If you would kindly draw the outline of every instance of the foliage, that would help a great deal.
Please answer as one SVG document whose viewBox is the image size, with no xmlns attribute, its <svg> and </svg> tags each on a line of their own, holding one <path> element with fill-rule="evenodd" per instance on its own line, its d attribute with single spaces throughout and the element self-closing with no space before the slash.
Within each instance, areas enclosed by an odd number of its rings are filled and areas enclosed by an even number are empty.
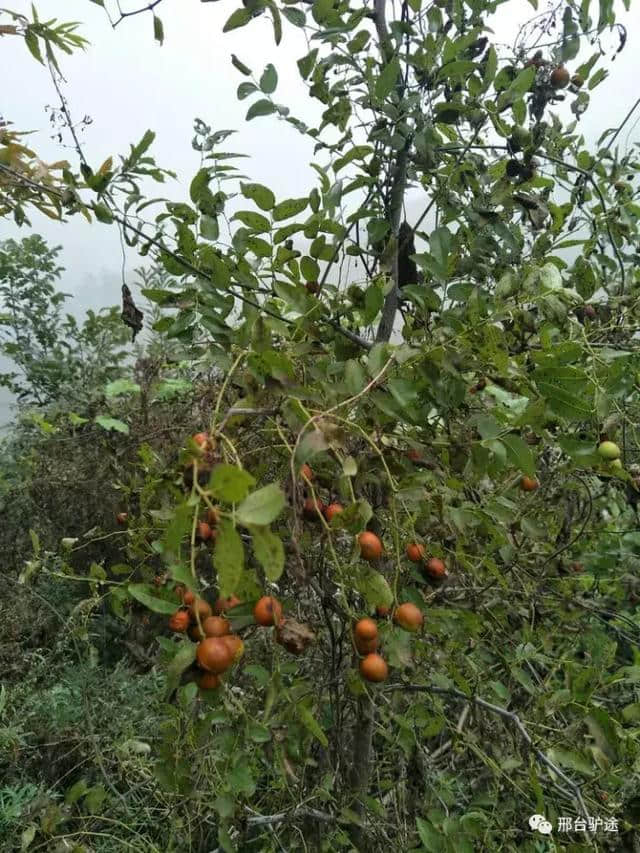
<svg viewBox="0 0 640 853">
<path fill-rule="evenodd" d="M 37 234 L 18 242 L 9 239 L 0 245 L 0 296 L 3 312 L 0 316 L 0 353 L 12 361 L 19 370 L 0 374 L 0 384 L 10 389 L 20 402 L 44 405 L 54 401 L 86 404 L 87 399 L 77 394 L 84 388 L 94 388 L 120 374 L 125 356 L 121 348 L 126 338 L 116 309 L 98 313 L 89 311 L 82 325 L 70 314 L 62 315 L 62 307 L 68 296 L 55 288 L 62 270 L 57 264 L 58 247 L 51 250 Z M 70 391 L 76 399 L 68 398 Z"/>
<path fill-rule="evenodd" d="M 62 686 L 42 691 L 47 715 L 7 719 L 5 741 L 15 753 L 51 718 L 55 729 L 78 728 L 82 693 L 92 750 L 87 772 L 70 770 L 45 781 L 52 801 L 65 789 L 66 809 L 48 807 L 22 846 L 53 844 L 68 829 L 99 850 L 127 841 L 134 849 L 535 851 L 547 842 L 527 825 L 529 814 L 618 819 L 619 834 L 596 836 L 599 850 L 632 845 L 638 826 L 640 636 L 637 521 L 640 469 L 637 464 L 640 365 L 634 341 L 638 322 L 638 160 L 615 145 L 627 118 L 589 149 L 578 124 L 604 75 L 611 33 L 625 43 L 611 3 L 549 9 L 535 23 L 550 43 L 537 53 L 534 25 L 524 26 L 514 50 L 506 55 L 488 27 L 488 15 L 506 4 L 406 2 L 394 20 L 384 5 L 315 2 L 305 9 L 264 0 L 231 12 L 225 31 L 251 25 L 265 13 L 279 44 L 284 20 L 314 36 L 297 69 L 323 112 L 318 127 L 309 127 L 276 99 L 279 77 L 274 63 L 257 72 L 233 56 L 249 122 L 270 116 L 315 140 L 317 186 L 285 199 L 239 172 L 238 153 L 226 149 L 231 134 L 197 119 L 192 144 L 202 159 L 183 203 L 146 198 L 142 180 L 170 175 L 153 161 L 151 130 L 118 164 L 111 158 L 93 170 L 78 145 L 79 167 L 65 169 L 69 213 L 83 213 L 120 228 L 128 244 L 156 261 L 142 293 L 154 306 L 155 351 L 140 357 L 134 370 L 107 384 L 98 410 L 90 412 L 89 481 L 86 517 L 67 470 L 68 524 L 57 520 L 48 503 L 37 519 L 56 519 L 43 548 L 37 530 L 18 586 L 28 599 L 43 582 L 78 583 L 77 599 L 58 615 L 63 646 L 51 652 Z M 242 600 L 228 615 L 247 652 L 217 690 L 199 690 L 192 641 L 169 633 L 166 616 L 180 605 L 179 583 L 213 604 L 219 595 Z M 351 627 L 357 618 L 409 601 L 425 613 L 425 630 L 410 635 L 387 618 L 378 621 L 381 648 L 392 674 L 378 687 L 362 681 Z M 254 625 L 252 607 L 263 594 L 277 596 L 307 643 L 287 649 L 278 630 Z M 93 724 L 90 696 L 103 697 L 90 674 L 105 673 L 124 710 Z M 445 562 L 449 576 L 441 583 L 404 556 L 411 541 Z M 362 560 L 356 537 L 365 529 L 382 538 L 381 559 Z M 425 198 L 418 222 L 401 225 L 407 193 Z M 41 414 L 37 428 L 66 440 L 70 428 Z M 602 459 L 596 448 L 605 439 L 621 445 L 620 464 Z M 330 523 L 317 509 L 320 501 L 345 507 Z M 204 516 L 215 519 L 216 538 L 198 534 Z M 130 716 L 145 732 L 125 726 L 136 701 L 150 716 Z M 148 5 L 158 42 L 164 35 L 155 3 Z M 30 460 L 29 487 L 40 488 L 37 458 Z M 117 749 L 124 736 L 139 744 L 123 759 Z M 28 775 L 10 780 L 14 793 L 35 782 Z M 590 849 L 590 841 L 576 834 L 566 849 Z M 126 527 L 116 528 L 116 492 Z M 2 174 L 30 189 L 11 166 Z M 405 256 L 412 233 L 423 243 Z M 93 630 L 115 639 L 97 646 Z"/>
</svg>

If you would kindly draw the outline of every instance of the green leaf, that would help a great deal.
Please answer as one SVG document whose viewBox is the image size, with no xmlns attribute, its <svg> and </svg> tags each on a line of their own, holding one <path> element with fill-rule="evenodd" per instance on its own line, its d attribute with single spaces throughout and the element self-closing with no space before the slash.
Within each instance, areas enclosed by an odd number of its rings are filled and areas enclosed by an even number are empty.
<svg viewBox="0 0 640 853">
<path fill-rule="evenodd" d="M 252 20 L 252 14 L 250 10 L 246 8 L 241 8 L 233 12 L 224 25 L 223 32 L 228 32 L 244 26 Z"/>
<path fill-rule="evenodd" d="M 230 519 L 221 519 L 217 527 L 218 533 L 213 554 L 213 562 L 217 575 L 219 594 L 224 597 L 235 595 L 244 570 L 244 547 L 240 536 Z"/>
<path fill-rule="evenodd" d="M 254 793 L 256 786 L 255 780 L 252 775 L 250 766 L 246 757 L 241 754 L 236 765 L 229 774 L 227 781 L 233 791 L 250 796 Z"/>
<path fill-rule="evenodd" d="M 174 690 L 180 682 L 181 677 L 184 671 L 189 668 L 194 661 L 196 656 L 196 644 L 187 641 L 180 644 L 177 651 L 169 663 L 166 670 L 167 676 L 166 684 L 168 693 Z"/>
<path fill-rule="evenodd" d="M 162 46 L 164 39 L 164 32 L 163 25 L 161 20 L 158 16 L 154 15 L 153 17 L 153 21 L 154 39 Z"/>
<path fill-rule="evenodd" d="M 540 392 L 553 412 L 572 421 L 579 421 L 589 419 L 593 410 L 593 388 L 583 371 L 569 366 L 558 366 L 560 367 L 539 368 L 533 372 L 533 378 Z"/>
<path fill-rule="evenodd" d="M 434 230 L 429 237 L 430 250 L 438 265 L 442 277 L 445 277 L 447 272 L 447 263 L 451 246 L 451 233 L 445 225 Z"/>
<path fill-rule="evenodd" d="M 233 816 L 235 809 L 235 800 L 230 796 L 225 794 L 223 795 L 218 795 L 213 803 L 214 810 L 218 813 L 221 818 L 229 818 Z"/>
<path fill-rule="evenodd" d="M 127 588 L 130 595 L 149 609 L 156 613 L 171 614 L 175 612 L 177 608 L 175 601 L 171 601 L 159 597 L 156 588 L 148 584 L 139 583 L 137 584 L 129 584 Z"/>
<path fill-rule="evenodd" d="M 442 834 L 435 829 L 432 824 L 418 817 L 416 819 L 416 825 L 421 842 L 425 850 L 429 853 L 443 853 L 446 849 L 446 844 L 442 838 Z"/>
<path fill-rule="evenodd" d="M 214 466 L 211 476 L 209 486 L 215 498 L 227 503 L 237 503 L 245 499 L 250 489 L 255 483 L 255 478 L 247 471 L 226 463 L 221 463 Z"/>
<path fill-rule="evenodd" d="M 400 63 L 397 57 L 394 57 L 383 69 L 375 85 L 375 97 L 382 100 L 387 97 L 394 88 L 398 80 L 400 73 Z"/>
<path fill-rule="evenodd" d="M 198 202 L 204 192 L 208 187 L 210 179 L 210 174 L 208 169 L 202 167 L 196 174 L 190 184 L 190 196 L 191 200 L 194 204 Z"/>
<path fill-rule="evenodd" d="M 250 68 L 243 63 L 238 58 L 235 54 L 231 54 L 231 59 L 233 66 L 241 73 L 246 76 L 251 76 L 252 72 Z M 255 85 L 253 88 L 255 89 Z"/>
<path fill-rule="evenodd" d="M 291 24 L 297 27 L 302 28 L 306 25 L 306 15 L 302 10 L 294 8 L 285 7 L 281 10 L 283 14 Z"/>
<path fill-rule="evenodd" d="M 239 101 L 244 99 L 258 90 L 258 87 L 252 82 L 246 81 L 239 84 L 237 91 L 237 97 Z"/>
<path fill-rule="evenodd" d="M 129 435 L 129 426 L 125 423 L 123 421 L 106 416 L 99 415 L 93 420 L 106 431 L 117 431 Z"/>
<path fill-rule="evenodd" d="M 534 81 L 537 71 L 536 66 L 530 66 L 519 73 L 509 87 L 509 92 L 514 95 L 522 95 L 529 91 Z"/>
<path fill-rule="evenodd" d="M 25 42 L 31 54 L 40 64 L 44 64 L 37 37 L 31 28 L 27 28 L 24 38 L 25 38 Z"/>
<path fill-rule="evenodd" d="M 282 38 L 282 26 L 280 13 L 278 7 L 273 0 L 266 0 L 266 3 L 271 11 L 272 17 L 275 44 L 279 45 Z"/>
<path fill-rule="evenodd" d="M 379 605 L 390 606 L 393 602 L 394 596 L 388 582 L 384 576 L 378 572 L 372 569 L 364 569 L 356 583 L 358 591 L 362 594 L 370 608 L 372 609 Z"/>
<path fill-rule="evenodd" d="M 489 50 L 487 57 L 487 60 L 483 77 L 483 90 L 485 91 L 489 88 L 495 77 L 497 69 L 497 55 L 495 49 L 492 44 Z"/>
<path fill-rule="evenodd" d="M 300 270 L 303 276 L 306 281 L 318 281 L 320 274 L 320 268 L 316 260 L 308 256 L 303 256 L 300 261 Z"/>
<path fill-rule="evenodd" d="M 304 210 L 308 204 L 308 197 L 286 200 L 273 207 L 273 217 L 275 221 L 280 221 L 296 215 Z"/>
<path fill-rule="evenodd" d="M 262 99 L 253 103 L 249 109 L 246 116 L 247 121 L 259 116 L 263 116 L 273 114 L 276 110 L 276 106 L 270 101 L 266 99 Z"/>
<path fill-rule="evenodd" d="M 200 221 L 200 233 L 203 238 L 213 241 L 217 241 L 219 237 L 219 227 L 217 219 L 216 217 L 202 214 Z"/>
<path fill-rule="evenodd" d="M 113 216 L 110 210 L 105 204 L 96 202 L 92 206 L 95 215 L 98 220 L 99 221 L 105 224 L 111 224 L 113 221 Z"/>
<path fill-rule="evenodd" d="M 300 720 L 310 733 L 326 748 L 328 745 L 328 740 L 324 732 L 310 710 L 304 705 L 298 704 L 296 707 Z"/>
<path fill-rule="evenodd" d="M 302 79 L 306 80 L 310 74 L 315 64 L 318 53 L 318 48 L 311 51 L 304 57 L 298 60 L 297 63 Z"/>
<path fill-rule="evenodd" d="M 278 77 L 277 72 L 273 64 L 269 63 L 266 67 L 260 79 L 259 84 L 261 91 L 265 94 L 271 94 L 277 89 Z"/>
<path fill-rule="evenodd" d="M 502 437 L 500 440 L 506 448 L 507 457 L 515 467 L 519 469 L 525 474 L 531 477 L 535 477 L 535 463 L 530 448 L 524 440 L 518 435 L 514 433 Z"/>
<path fill-rule="evenodd" d="M 261 233 L 269 232 L 271 228 L 271 223 L 266 217 L 254 211 L 239 211 L 234 214 L 233 219 L 237 219 L 254 231 Z"/>
<path fill-rule="evenodd" d="M 253 550 L 256 558 L 263 568 L 267 579 L 272 582 L 277 582 L 283 572 L 285 563 L 285 554 L 282 540 L 266 526 L 258 526 L 252 525 L 248 528 L 252 538 Z"/>
<path fill-rule="evenodd" d="M 105 395 L 108 397 L 113 397 L 128 394 L 138 394 L 141 389 L 139 384 L 127 379 L 121 379 L 108 383 L 105 389 Z"/>
<path fill-rule="evenodd" d="M 255 721 L 249 721 L 247 728 L 248 737 L 255 743 L 265 743 L 271 740 L 271 735 L 270 731 L 266 726 Z"/>
<path fill-rule="evenodd" d="M 163 551 L 170 560 L 179 557 L 181 543 L 191 528 L 193 521 L 193 508 L 186 500 L 174 509 L 173 515 L 170 522 L 167 527 L 162 538 Z"/>
<path fill-rule="evenodd" d="M 236 516 L 240 524 L 247 527 L 254 525 L 264 526 L 269 524 L 277 518 L 286 504 L 285 496 L 278 484 L 272 483 L 249 495 L 237 509 Z"/>
<path fill-rule="evenodd" d="M 247 198 L 255 202 L 262 210 L 269 211 L 275 206 L 275 197 L 271 190 L 261 184 L 253 183 L 241 183 L 240 185 L 242 194 Z"/>
</svg>

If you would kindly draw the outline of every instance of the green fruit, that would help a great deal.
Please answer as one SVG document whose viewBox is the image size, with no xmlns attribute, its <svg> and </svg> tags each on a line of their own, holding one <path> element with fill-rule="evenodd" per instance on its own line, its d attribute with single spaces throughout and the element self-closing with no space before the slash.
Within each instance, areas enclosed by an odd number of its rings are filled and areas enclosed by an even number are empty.
<svg viewBox="0 0 640 853">
<path fill-rule="evenodd" d="M 613 442 L 609 441 L 603 441 L 598 447 L 598 453 L 603 459 L 611 461 L 611 460 L 618 460 L 621 454 L 619 446 Z"/>
<path fill-rule="evenodd" d="M 609 462 L 609 466 L 607 466 L 611 469 L 622 469 L 623 465 L 621 459 L 617 458 Z"/>
</svg>

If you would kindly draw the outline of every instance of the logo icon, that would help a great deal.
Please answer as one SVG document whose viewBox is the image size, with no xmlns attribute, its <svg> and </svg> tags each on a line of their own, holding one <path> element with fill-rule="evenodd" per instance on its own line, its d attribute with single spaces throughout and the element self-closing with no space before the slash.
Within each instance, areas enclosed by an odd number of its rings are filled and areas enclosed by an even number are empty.
<svg viewBox="0 0 640 853">
<path fill-rule="evenodd" d="M 540 834 L 547 835 L 551 834 L 552 830 L 552 824 L 542 815 L 538 814 L 534 814 L 528 820 L 530 828 L 533 830 L 537 830 Z"/>
</svg>

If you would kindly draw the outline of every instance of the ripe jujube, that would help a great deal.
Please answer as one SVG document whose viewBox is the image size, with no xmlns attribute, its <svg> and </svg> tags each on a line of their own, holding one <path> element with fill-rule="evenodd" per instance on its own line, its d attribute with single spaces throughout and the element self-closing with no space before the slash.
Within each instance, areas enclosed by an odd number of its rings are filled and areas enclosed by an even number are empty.
<svg viewBox="0 0 640 853">
<path fill-rule="evenodd" d="M 360 548 L 361 556 L 364 560 L 373 561 L 379 559 L 382 554 L 383 548 L 382 543 L 378 536 L 370 531 L 364 531 L 359 535 L 358 540 Z"/>
<path fill-rule="evenodd" d="M 263 596 L 256 604 L 253 611 L 255 622 L 260 625 L 266 627 L 273 625 L 281 621 L 282 615 L 282 606 L 276 598 L 268 596 Z"/>
<path fill-rule="evenodd" d="M 381 656 L 375 653 L 371 653 L 361 660 L 359 667 L 362 677 L 366 680 L 371 682 L 378 683 L 385 681 L 388 676 L 388 668 L 387 664 Z"/>
<path fill-rule="evenodd" d="M 417 606 L 410 602 L 399 605 L 394 612 L 393 618 L 395 623 L 405 630 L 411 632 L 415 632 L 422 626 L 424 619 L 422 612 Z"/>
<path fill-rule="evenodd" d="M 424 551 L 425 553 L 424 545 L 416 543 L 409 543 L 406 548 L 406 556 L 411 562 L 418 563 L 422 561 L 424 557 Z"/>
<path fill-rule="evenodd" d="M 198 645 L 196 652 L 196 657 L 200 666 L 204 669 L 215 674 L 219 674 L 224 672 L 230 667 L 233 662 L 233 655 L 228 645 L 222 638 L 216 637 L 205 637 Z"/>
</svg>

